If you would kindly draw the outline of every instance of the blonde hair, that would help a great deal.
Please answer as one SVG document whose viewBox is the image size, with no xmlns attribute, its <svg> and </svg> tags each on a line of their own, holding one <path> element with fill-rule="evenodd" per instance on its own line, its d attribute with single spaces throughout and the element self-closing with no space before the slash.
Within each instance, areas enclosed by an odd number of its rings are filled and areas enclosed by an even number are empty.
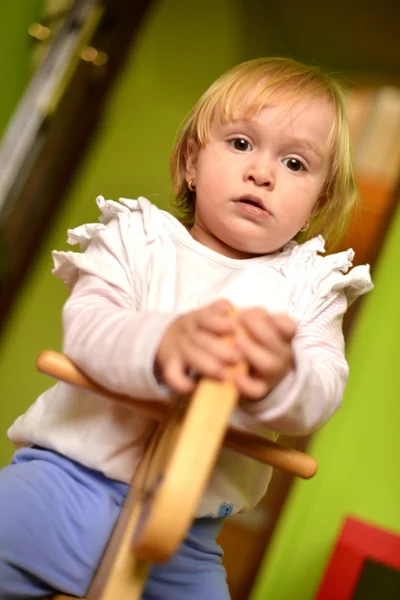
<svg viewBox="0 0 400 600">
<path fill-rule="evenodd" d="M 351 154 L 350 136 L 344 90 L 332 76 L 324 73 L 316 66 L 308 66 L 291 59 L 279 58 L 260 58 L 243 63 L 233 68 L 220 77 L 201 97 L 184 122 L 176 140 L 171 159 L 171 171 L 174 194 L 174 204 L 179 210 L 183 222 L 189 226 L 193 223 L 195 208 L 195 192 L 189 191 L 186 179 L 186 166 L 188 158 L 195 147 L 203 147 L 209 142 L 211 126 L 215 123 L 223 123 L 250 117 L 260 111 L 269 103 L 279 100 L 286 100 L 292 105 L 301 100 L 312 97 L 326 96 L 333 106 L 335 114 L 334 120 L 327 144 L 327 149 L 331 157 L 330 168 L 322 193 L 326 198 L 313 218 L 306 233 L 298 236 L 303 241 L 319 234 L 323 234 L 329 246 L 335 245 L 344 232 L 349 217 L 358 197 Z"/>
</svg>

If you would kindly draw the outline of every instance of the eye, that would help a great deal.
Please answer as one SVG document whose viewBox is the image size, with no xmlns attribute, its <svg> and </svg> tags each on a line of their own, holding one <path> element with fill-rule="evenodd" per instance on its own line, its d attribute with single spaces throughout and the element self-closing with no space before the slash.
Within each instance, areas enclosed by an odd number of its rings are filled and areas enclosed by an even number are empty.
<svg viewBox="0 0 400 600">
<path fill-rule="evenodd" d="M 229 139 L 229 144 L 236 150 L 242 152 L 248 152 L 252 150 L 253 149 L 250 143 L 246 140 L 242 138 L 235 138 L 230 140 Z"/>
<path fill-rule="evenodd" d="M 287 158 L 282 161 L 283 164 L 290 170 L 294 172 L 298 172 L 305 171 L 305 167 L 303 163 L 298 159 L 294 158 Z"/>
</svg>

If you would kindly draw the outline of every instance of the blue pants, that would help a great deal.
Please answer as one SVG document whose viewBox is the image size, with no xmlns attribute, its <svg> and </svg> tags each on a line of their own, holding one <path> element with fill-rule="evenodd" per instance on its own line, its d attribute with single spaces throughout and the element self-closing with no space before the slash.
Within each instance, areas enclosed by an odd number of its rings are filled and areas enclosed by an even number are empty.
<svg viewBox="0 0 400 600">
<path fill-rule="evenodd" d="M 80 596 L 85 595 L 114 525 L 127 492 L 128 485 L 107 478 L 99 472 L 91 470 L 56 453 L 39 448 L 27 448 L 17 451 L 11 464 L 0 471 L 0 600 L 40 598 L 58 592 Z M 222 560 L 222 550 L 215 540 L 222 526 L 222 519 L 198 519 L 194 523 L 187 537 L 175 556 L 164 565 L 153 565 L 142 598 L 148 600 L 229 600 L 229 595 Z"/>
</svg>

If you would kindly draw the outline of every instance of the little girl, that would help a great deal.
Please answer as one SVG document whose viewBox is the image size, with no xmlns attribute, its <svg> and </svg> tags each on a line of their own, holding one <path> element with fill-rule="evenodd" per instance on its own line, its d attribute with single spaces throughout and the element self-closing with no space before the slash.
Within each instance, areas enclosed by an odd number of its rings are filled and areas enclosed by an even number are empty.
<svg viewBox="0 0 400 600">
<path fill-rule="evenodd" d="M 172 179 L 182 222 L 144 199 L 112 201 L 99 197 L 100 223 L 84 225 L 69 232 L 70 244 L 80 244 L 81 252 L 54 252 L 55 272 L 72 290 L 63 310 L 64 352 L 89 376 L 108 389 L 138 397 L 161 397 L 190 392 L 195 385 L 193 373 L 223 379 L 227 368 L 244 359 L 250 371 L 235 378 L 242 397 L 231 423 L 274 440 L 277 434 L 307 435 L 325 424 L 340 405 L 348 373 L 341 324 L 349 303 L 372 287 L 367 265 L 350 270 L 353 250 L 324 256 L 324 238 L 336 240 L 357 197 L 342 92 L 333 80 L 316 69 L 282 58 L 249 61 L 229 71 L 210 87 L 191 112 L 179 136 L 172 157 Z M 11 427 L 7 435 L 18 447 L 11 464 L 0 472 L 0 599 L 37 598 L 56 592 L 85 595 L 154 424 L 125 405 L 60 382 L 43 394 Z M 223 449 L 192 528 L 174 559 L 152 569 L 143 597 L 147 600 L 221 600 L 229 598 L 221 560 L 222 552 L 215 540 L 225 517 L 253 507 L 266 491 L 271 475 L 271 468 Z M 235 340 L 232 346 L 224 340 L 228 333 Z"/>
</svg>

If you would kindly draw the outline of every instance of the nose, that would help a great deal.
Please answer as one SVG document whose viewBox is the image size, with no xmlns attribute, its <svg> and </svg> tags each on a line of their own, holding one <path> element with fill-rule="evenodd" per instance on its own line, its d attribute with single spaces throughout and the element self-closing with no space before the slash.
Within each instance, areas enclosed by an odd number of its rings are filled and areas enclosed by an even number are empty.
<svg viewBox="0 0 400 600">
<path fill-rule="evenodd" d="M 257 185 L 261 187 L 265 187 L 272 190 L 275 186 L 275 181 L 276 177 L 275 170 L 273 166 L 271 161 L 264 157 L 253 161 L 249 164 L 245 174 L 246 181 L 251 181 Z"/>
</svg>

